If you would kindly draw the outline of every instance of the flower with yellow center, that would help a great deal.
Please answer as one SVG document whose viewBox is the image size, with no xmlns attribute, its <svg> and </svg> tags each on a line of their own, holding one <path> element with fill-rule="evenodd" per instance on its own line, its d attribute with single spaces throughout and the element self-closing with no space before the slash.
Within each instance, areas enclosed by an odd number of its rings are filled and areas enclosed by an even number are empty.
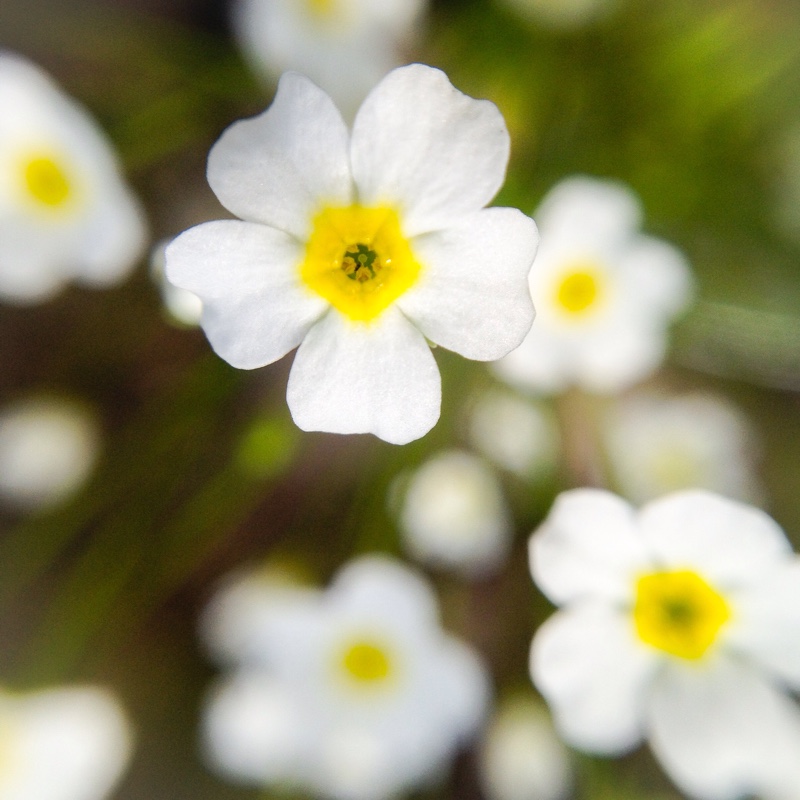
<svg viewBox="0 0 800 800">
<path fill-rule="evenodd" d="M 526 279 L 538 244 L 534 222 L 513 208 L 485 208 L 503 181 L 509 144 L 504 122 L 492 102 L 471 99 L 455 89 L 441 71 L 418 64 L 394 70 L 368 95 L 350 131 L 328 96 L 306 78 L 289 72 L 281 80 L 273 105 L 260 116 L 231 125 L 209 153 L 208 180 L 221 202 L 242 220 L 211 221 L 184 232 L 166 249 L 166 275 L 173 284 L 197 294 L 203 305 L 202 326 L 216 352 L 235 366 L 248 369 L 270 364 L 297 346 L 286 398 L 295 421 L 303 429 L 347 433 L 372 433 L 392 443 L 405 443 L 425 434 L 439 418 L 440 377 L 427 340 L 475 360 L 497 359 L 521 343 L 534 318 Z"/>
<path fill-rule="evenodd" d="M 123 279 L 134 265 L 145 244 L 145 229 L 139 205 L 124 183 L 110 145 L 86 112 L 67 96 L 37 67 L 12 53 L 0 52 L 0 106 L 14 111 L 0 116 L 0 299 L 20 304 L 46 300 L 71 280 L 97 286 L 109 285 Z"/>
<path fill-rule="evenodd" d="M 626 752 L 646 738 L 657 758 L 685 794 L 703 800 L 725 800 L 747 795 L 790 797 L 800 786 L 800 711 L 785 689 L 800 689 L 800 565 L 779 526 L 762 511 L 704 491 L 682 491 L 649 503 L 637 511 L 620 498 L 602 490 L 579 489 L 562 494 L 529 545 L 534 579 L 550 600 L 562 607 L 535 635 L 530 655 L 533 681 L 550 705 L 559 731 L 568 743 L 587 751 L 611 755 Z"/>
<path fill-rule="evenodd" d="M 542 236 L 542 245 L 529 276 L 530 289 L 538 319 L 521 346 L 494 365 L 498 376 L 521 389 L 544 393 L 562 392 L 573 385 L 594 392 L 617 392 L 652 374 L 661 362 L 666 348 L 666 329 L 670 320 L 688 304 L 692 278 L 681 254 L 667 243 L 640 233 L 641 211 L 637 197 L 622 184 L 585 177 L 571 177 L 553 187 L 534 214 Z"/>
<path fill-rule="evenodd" d="M 231 4 L 233 29 L 245 55 L 256 70 L 272 83 L 286 70 L 295 70 L 307 76 L 329 93 L 347 119 L 351 119 L 367 94 L 388 72 L 406 61 L 405 52 L 417 34 L 426 0 L 236 0 Z"/>
<path fill-rule="evenodd" d="M 206 747 L 210 766 L 236 781 L 257 786 L 289 784 L 310 795 L 345 800 L 380 800 L 396 796 L 430 780 L 448 763 L 461 743 L 476 731 L 487 704 L 487 679 L 473 651 L 438 628 L 436 600 L 424 580 L 399 562 L 379 557 L 363 557 L 344 567 L 328 590 L 290 604 L 284 599 L 277 608 L 262 604 L 261 623 L 256 625 L 251 609 L 246 612 L 246 627 L 251 633 L 251 643 L 239 642 L 243 659 L 233 676 L 222 682 L 212 697 L 205 719 Z"/>
<path fill-rule="evenodd" d="M 109 798 L 127 766 L 131 752 L 132 737 L 129 724 L 116 698 L 109 693 L 96 687 L 60 687 L 23 694 L 0 692 L 0 799 L 5 800 L 103 800 Z"/>
</svg>

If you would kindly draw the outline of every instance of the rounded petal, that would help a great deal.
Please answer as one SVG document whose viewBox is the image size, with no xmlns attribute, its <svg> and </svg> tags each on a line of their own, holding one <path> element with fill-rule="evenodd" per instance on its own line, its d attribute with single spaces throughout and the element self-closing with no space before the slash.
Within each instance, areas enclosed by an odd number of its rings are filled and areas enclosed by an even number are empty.
<svg viewBox="0 0 800 800">
<path fill-rule="evenodd" d="M 273 104 L 259 116 L 237 122 L 226 129 L 209 153 L 207 175 L 209 183 L 222 204 L 236 216 L 276 227 L 303 239 L 308 235 L 313 214 L 320 204 L 347 204 L 351 201 L 352 189 L 348 160 L 348 133 L 344 122 L 329 96 L 307 78 L 295 73 L 287 73 L 281 78 Z"/>
<path fill-rule="evenodd" d="M 447 227 L 461 216 L 478 210 L 491 201 L 503 182 L 510 148 L 509 137 L 502 115 L 493 103 L 468 97 L 454 88 L 441 70 L 418 64 L 413 64 L 393 71 L 370 93 L 356 116 L 352 135 L 351 162 L 360 202 L 369 205 L 386 203 L 395 206 L 402 215 L 405 235 L 412 236 Z"/>
<path fill-rule="evenodd" d="M 561 736 L 571 745 L 590 752 L 620 754 L 636 746 L 641 741 L 645 693 L 658 663 L 658 655 L 637 641 L 631 621 L 625 614 L 600 604 L 584 604 L 555 613 L 536 633 L 531 650 L 531 674 L 535 685 L 551 706 L 556 726 Z"/>
<path fill-rule="evenodd" d="M 769 574 L 759 583 L 735 594 L 735 612 L 726 641 L 732 646 L 766 668 L 795 690 L 800 690 L 800 558 L 795 557 Z"/>
<path fill-rule="evenodd" d="M 241 671 L 215 689 L 207 703 L 204 718 L 204 746 L 206 758 L 212 767 L 241 782 L 262 785 L 267 782 L 296 779 L 301 770 L 304 753 L 304 715 L 288 688 L 259 671 Z"/>
<path fill-rule="evenodd" d="M 299 348 L 289 377 L 287 401 L 295 422 L 302 430 L 318 430 L 339 433 L 372 433 L 390 443 L 405 444 L 426 434 L 438 420 L 441 400 L 441 385 L 437 365 L 423 336 L 398 310 L 390 308 L 372 323 L 353 323 L 333 310 L 314 325 Z"/>
<path fill-rule="evenodd" d="M 327 308 L 327 303 L 304 287 L 298 277 L 297 266 L 302 256 L 301 248 L 295 239 L 281 231 L 267 226 L 233 220 L 222 220 L 200 224 L 178 236 L 166 249 L 166 275 L 172 283 L 197 295 L 203 303 L 202 326 L 214 350 L 234 367 L 250 369 L 274 362 L 299 344 L 311 326 Z"/>
<path fill-rule="evenodd" d="M 527 282 L 527 275 L 536 252 L 538 235 L 533 221 L 514 208 L 493 208 L 480 211 L 466 217 L 450 228 L 415 239 L 411 245 L 424 267 L 417 284 L 398 300 L 398 305 L 431 341 L 471 359 L 484 361 L 498 359 L 519 345 L 531 327 L 534 311 Z"/>
<path fill-rule="evenodd" d="M 688 668 L 677 664 L 663 672 L 654 683 L 647 711 L 650 745 L 667 772 L 685 793 L 706 800 L 729 800 L 750 795 L 765 797 L 795 797 L 800 783 L 800 712 L 794 703 L 748 666 L 729 659 L 722 658 L 707 667 Z"/>
<path fill-rule="evenodd" d="M 629 600 L 633 595 L 636 577 L 649 562 L 645 545 L 636 528 L 635 512 L 627 502 L 607 491 L 587 488 L 568 491 L 558 496 L 548 516 L 530 539 L 530 558 L 533 577 L 540 589 L 555 603 L 559 604 L 593 596 L 616 602 Z"/>
<path fill-rule="evenodd" d="M 17 697 L 4 695 L 1 701 L 5 745 L 13 756 L 4 768 L 2 796 L 19 800 L 67 800 L 73 798 L 102 798 L 108 796 L 129 762 L 132 745 L 132 735 L 129 724 L 115 697 L 109 693 L 96 687 L 51 689 Z"/>
<path fill-rule="evenodd" d="M 675 493 L 645 505 L 640 511 L 639 522 L 643 535 L 656 560 L 665 567 L 692 567 L 713 583 L 723 587 L 756 585 L 769 573 L 787 559 L 791 548 L 781 528 L 764 511 L 706 491 L 691 490 Z"/>
</svg>

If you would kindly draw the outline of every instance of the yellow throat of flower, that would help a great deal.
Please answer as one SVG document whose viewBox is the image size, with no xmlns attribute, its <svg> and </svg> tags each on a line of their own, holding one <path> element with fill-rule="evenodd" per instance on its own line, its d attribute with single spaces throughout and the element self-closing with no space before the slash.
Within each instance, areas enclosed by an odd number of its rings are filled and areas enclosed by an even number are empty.
<svg viewBox="0 0 800 800">
<path fill-rule="evenodd" d="M 697 660 L 703 657 L 715 641 L 723 625 L 730 619 L 731 613 L 725 598 L 696 573 L 690 570 L 649 573 L 639 578 L 636 587 L 636 599 L 633 611 L 634 624 L 639 638 L 647 644 L 674 656 L 690 660 Z"/>
<path fill-rule="evenodd" d="M 340 666 L 349 683 L 362 688 L 376 688 L 384 685 L 392 679 L 393 671 L 392 658 L 388 648 L 381 642 L 368 636 L 348 642 L 341 651 L 340 660 Z"/>
<path fill-rule="evenodd" d="M 597 309 L 604 298 L 604 283 L 602 270 L 591 262 L 578 262 L 568 266 L 559 277 L 555 285 L 554 302 L 556 309 L 563 315 L 577 320 L 584 318 Z"/>
<path fill-rule="evenodd" d="M 64 160 L 53 154 L 44 152 L 25 154 L 19 161 L 19 166 L 22 191 L 27 201 L 39 209 L 46 212 L 62 211 L 69 207 L 75 198 L 75 188 Z"/>
<path fill-rule="evenodd" d="M 376 318 L 416 282 L 421 269 L 401 229 L 397 212 L 388 207 L 365 207 L 355 205 L 343 207 L 325 207 L 314 217 L 304 259 L 300 267 L 300 276 L 305 285 L 328 301 L 331 305 L 352 321 L 367 322 Z"/>
</svg>

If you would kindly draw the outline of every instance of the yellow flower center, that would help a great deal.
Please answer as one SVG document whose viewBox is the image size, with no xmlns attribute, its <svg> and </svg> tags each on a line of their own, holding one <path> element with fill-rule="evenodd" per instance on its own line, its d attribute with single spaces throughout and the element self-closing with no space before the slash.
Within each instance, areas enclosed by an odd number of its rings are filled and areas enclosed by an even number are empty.
<svg viewBox="0 0 800 800">
<path fill-rule="evenodd" d="M 643 642 L 677 657 L 692 660 L 700 659 L 713 644 L 722 626 L 730 619 L 731 613 L 727 601 L 700 576 L 691 570 L 650 573 L 639 578 L 636 588 L 636 599 L 633 613 L 636 631 Z"/>
<path fill-rule="evenodd" d="M 328 17 L 333 13 L 336 4 L 336 0 L 305 0 L 307 8 L 312 15 L 321 18 Z"/>
<path fill-rule="evenodd" d="M 352 643 L 342 653 L 341 664 L 345 673 L 351 680 L 360 685 L 374 686 L 385 683 L 392 673 L 391 660 L 386 648 L 374 640 L 363 639 Z"/>
<path fill-rule="evenodd" d="M 38 206 L 53 210 L 63 207 L 71 198 L 73 194 L 73 189 L 64 167 L 57 158 L 43 154 L 37 154 L 31 157 L 24 158 L 21 165 L 24 188 L 29 196 Z"/>
<path fill-rule="evenodd" d="M 300 273 L 303 282 L 352 321 L 369 321 L 374 319 L 411 287 L 416 282 L 421 268 L 401 230 L 398 214 L 389 207 L 365 207 L 355 205 L 344 207 L 325 207 L 315 216 Z"/>
<path fill-rule="evenodd" d="M 657 482 L 662 488 L 663 492 L 672 491 L 701 485 L 704 481 L 705 473 L 697 455 L 689 451 L 687 447 L 676 443 L 661 445 L 653 455 L 651 461 L 651 468 Z"/>
<path fill-rule="evenodd" d="M 602 295 L 602 278 L 599 270 L 591 264 L 579 264 L 565 273 L 556 286 L 555 298 L 557 309 L 571 316 L 580 316 L 584 315 L 597 305 Z"/>
</svg>

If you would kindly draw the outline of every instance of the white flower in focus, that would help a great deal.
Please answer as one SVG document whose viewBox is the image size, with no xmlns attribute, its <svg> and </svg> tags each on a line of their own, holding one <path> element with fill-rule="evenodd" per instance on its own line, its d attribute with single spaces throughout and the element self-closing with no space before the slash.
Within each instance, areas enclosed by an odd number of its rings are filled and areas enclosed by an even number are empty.
<svg viewBox="0 0 800 800">
<path fill-rule="evenodd" d="M 95 465 L 100 445 L 100 434 L 96 420 L 82 405 L 54 398 L 43 397 L 20 400 L 0 410 L 0 499 L 20 508 L 30 509 L 55 505 L 77 490 L 88 478 Z"/>
<path fill-rule="evenodd" d="M 215 768 L 240 782 L 256 785 L 287 783 L 313 795 L 346 800 L 381 800 L 436 778 L 448 764 L 459 746 L 476 731 L 486 708 L 488 688 L 483 667 L 469 648 L 440 629 L 435 598 L 427 584 L 408 568 L 382 557 L 365 557 L 347 565 L 315 605 L 304 603 L 284 607 L 280 614 L 269 614 L 259 634 L 262 664 L 251 660 L 220 684 L 212 696 L 204 719 L 207 756 Z"/>
<path fill-rule="evenodd" d="M 426 339 L 475 360 L 494 360 L 518 345 L 531 325 L 533 312 L 525 278 L 535 253 L 537 237 L 534 223 L 514 208 L 484 208 L 502 184 L 508 153 L 508 133 L 494 104 L 469 98 L 454 89 L 443 72 L 418 64 L 394 70 L 368 95 L 350 133 L 329 97 L 302 75 L 284 74 L 273 104 L 263 115 L 231 125 L 209 153 L 208 180 L 221 202 L 242 219 L 202 223 L 179 236 L 167 249 L 168 280 L 199 295 L 203 303 L 202 326 L 216 352 L 234 366 L 249 369 L 272 363 L 299 345 L 289 379 L 286 401 L 299 428 L 349 434 L 371 432 L 392 443 L 405 443 L 426 434 L 439 418 L 440 376 Z"/>
<path fill-rule="evenodd" d="M 531 539 L 530 555 L 534 579 L 550 600 L 563 607 L 538 630 L 531 649 L 532 680 L 550 704 L 559 734 L 577 748 L 608 755 L 625 753 L 646 738 L 659 761 L 684 793 L 705 800 L 724 800 L 750 795 L 772 798 L 797 797 L 800 792 L 800 710 L 786 691 L 800 689 L 800 563 L 778 525 L 761 510 L 703 491 L 679 492 L 650 503 L 637 512 L 619 497 L 601 490 L 579 489 L 560 495 L 547 519 Z"/>
<path fill-rule="evenodd" d="M 492 389 L 479 396 L 470 411 L 468 434 L 473 446 L 498 466 L 522 477 L 536 479 L 553 473 L 559 461 L 560 437 L 557 422 L 551 410 L 543 405 L 504 390 Z"/>
<path fill-rule="evenodd" d="M 119 165 L 108 141 L 83 108 L 66 96 L 42 70 L 20 57 L 0 50 L 0 107 L 7 110 L 0 118 L 0 299 L 24 304 L 48 299 L 72 279 L 89 286 L 107 286 L 126 278 L 144 248 L 146 235 L 141 209 L 120 175 Z"/>
<path fill-rule="evenodd" d="M 18 695 L 5 692 L 0 693 L 0 740 L 2 744 L 2 767 L 0 771 L 0 800 L 102 800 L 108 798 L 128 765 L 132 744 L 132 736 L 128 722 L 116 699 L 106 691 L 91 687 L 59 688 Z"/>
<path fill-rule="evenodd" d="M 572 767 L 567 749 L 557 737 L 548 713 L 541 703 L 527 697 L 512 697 L 503 703 L 495 713 L 486 730 L 480 751 L 479 767 L 482 787 L 487 800 L 562 800 L 569 795 L 572 784 Z"/>
<path fill-rule="evenodd" d="M 619 4 L 619 0 L 504 0 L 505 4 L 515 10 L 521 15 L 531 21 L 546 27 L 558 30 L 572 30 L 582 28 L 607 17 Z"/>
<path fill-rule="evenodd" d="M 463 451 L 452 450 L 440 453 L 423 464 L 410 476 L 400 510 L 398 522 L 406 550 L 417 560 L 435 566 L 459 570 L 469 573 L 482 573 L 497 567 L 506 557 L 513 533 L 510 516 L 501 487 L 492 469 L 480 458 Z"/>
<path fill-rule="evenodd" d="M 403 63 L 402 48 L 411 38 L 425 4 L 424 0 L 239 0 L 233 4 L 234 30 L 242 47 L 257 69 L 270 79 L 276 79 L 285 71 L 294 70 L 306 75 L 329 93 L 346 117 L 351 118 L 369 91 L 391 70 Z"/>
<path fill-rule="evenodd" d="M 650 375 L 662 362 L 666 346 L 666 329 L 670 320 L 687 305 L 691 291 L 691 275 L 681 254 L 668 243 L 639 233 L 642 212 L 637 197 L 620 183 L 575 176 L 561 182 L 549 193 L 535 213 L 541 236 L 541 246 L 529 278 L 530 289 L 537 311 L 537 321 L 521 346 L 493 366 L 498 376 L 523 389 L 554 394 L 575 385 L 591 392 L 609 393 L 621 390 Z"/>
<path fill-rule="evenodd" d="M 697 393 L 674 397 L 645 394 L 623 399 L 608 418 L 604 434 L 609 462 L 622 494 L 634 503 L 639 504 L 676 490 L 692 488 L 707 489 L 743 501 L 756 502 L 762 495 L 754 470 L 755 441 L 747 419 L 737 408 L 714 396 Z"/>
</svg>

